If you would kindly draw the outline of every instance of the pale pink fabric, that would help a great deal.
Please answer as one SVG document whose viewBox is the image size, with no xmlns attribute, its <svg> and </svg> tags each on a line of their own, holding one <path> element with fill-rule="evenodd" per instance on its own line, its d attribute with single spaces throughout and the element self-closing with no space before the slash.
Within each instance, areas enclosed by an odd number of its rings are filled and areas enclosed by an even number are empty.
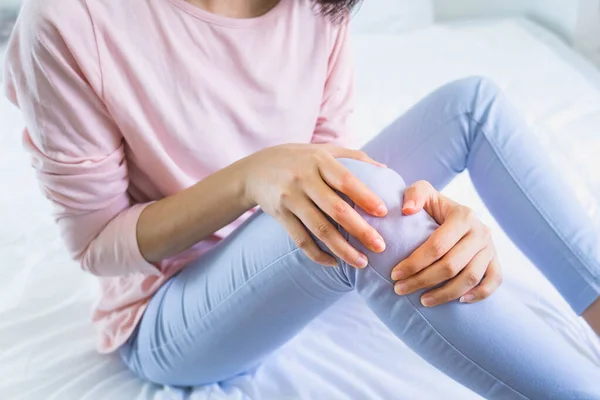
<svg viewBox="0 0 600 400">
<path fill-rule="evenodd" d="M 182 0 L 32 0 L 25 2 L 9 46 L 4 72 L 6 96 L 22 110 L 26 124 L 23 140 L 29 150 L 45 195 L 54 203 L 56 219 L 67 247 L 85 270 L 100 277 L 102 293 L 92 317 L 100 334 L 99 351 L 111 352 L 127 340 L 139 320 L 151 295 L 171 276 L 236 228 L 244 217 L 218 232 L 212 238 L 177 256 L 153 265 L 143 259 L 136 241 L 136 223 L 145 205 L 189 187 L 212 173 L 260 149 L 282 143 L 335 142 L 347 134 L 348 118 L 351 112 L 352 70 L 347 42 L 347 24 L 335 24 L 315 13 L 310 0 L 283 0 L 264 16 L 250 19 L 234 19 L 213 15 Z"/>
</svg>

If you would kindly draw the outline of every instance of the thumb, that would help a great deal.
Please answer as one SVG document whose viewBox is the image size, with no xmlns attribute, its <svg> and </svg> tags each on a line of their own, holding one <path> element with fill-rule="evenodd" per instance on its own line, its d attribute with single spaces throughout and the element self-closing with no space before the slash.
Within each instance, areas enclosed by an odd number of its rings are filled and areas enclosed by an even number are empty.
<svg viewBox="0 0 600 400">
<path fill-rule="evenodd" d="M 414 183 L 405 190 L 403 202 L 403 213 L 406 215 L 413 215 L 424 209 L 425 206 L 436 192 L 432 185 L 426 181 L 422 180 Z"/>
</svg>

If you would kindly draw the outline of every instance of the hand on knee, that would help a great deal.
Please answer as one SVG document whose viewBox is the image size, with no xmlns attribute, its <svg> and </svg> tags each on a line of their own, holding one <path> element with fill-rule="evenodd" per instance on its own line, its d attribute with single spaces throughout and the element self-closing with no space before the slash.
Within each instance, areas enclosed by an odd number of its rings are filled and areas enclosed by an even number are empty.
<svg viewBox="0 0 600 400">
<path fill-rule="evenodd" d="M 315 263 L 330 266 L 335 265 L 335 259 L 318 247 L 315 238 L 326 246 L 333 254 L 349 264 L 363 269 L 367 263 L 366 256 L 355 249 L 344 239 L 336 227 L 336 223 L 344 227 L 372 251 L 384 251 L 384 240 L 342 199 L 338 193 L 344 194 L 369 214 L 383 216 L 387 211 L 383 202 L 349 171 L 337 161 L 335 157 L 346 157 L 370 163 L 375 168 L 382 168 L 382 165 L 371 159 L 363 152 L 327 145 L 307 144 L 292 144 L 269 147 L 239 161 L 237 167 L 241 170 L 249 171 L 243 180 L 243 199 L 246 204 L 259 206 L 282 225 L 296 245 Z"/>
<path fill-rule="evenodd" d="M 360 216 L 380 234 L 386 243 L 386 250 L 381 253 L 376 253 L 369 250 L 358 240 L 351 235 L 347 235 L 350 244 L 366 254 L 369 260 L 369 265 L 377 270 L 379 274 L 391 281 L 391 271 L 400 261 L 406 258 L 415 250 L 428 239 L 438 226 L 436 222 L 423 210 L 414 215 L 408 216 L 403 214 L 403 200 L 406 187 L 405 182 L 399 174 L 390 169 L 377 168 L 365 163 L 344 159 L 339 161 L 372 191 L 382 199 L 387 206 L 388 214 L 384 217 L 373 217 L 359 208 L 355 207 Z"/>
<path fill-rule="evenodd" d="M 501 283 L 500 268 L 489 230 L 474 214 L 471 210 L 441 195 L 429 183 L 421 181 L 406 189 L 403 179 L 392 170 L 376 170 L 370 166 L 346 160 L 345 165 L 375 193 L 382 198 L 388 208 L 388 215 L 382 218 L 373 217 L 358 210 L 362 217 L 382 235 L 388 247 L 384 253 L 373 253 L 362 247 L 360 243 L 350 236 L 350 243 L 368 256 L 370 266 L 391 282 L 396 281 L 395 290 L 401 296 L 436 287 L 420 299 L 425 306 L 433 306 L 460 299 L 465 302 L 476 302 L 487 298 Z M 403 206 L 405 199 L 412 203 L 408 208 Z"/>
</svg>

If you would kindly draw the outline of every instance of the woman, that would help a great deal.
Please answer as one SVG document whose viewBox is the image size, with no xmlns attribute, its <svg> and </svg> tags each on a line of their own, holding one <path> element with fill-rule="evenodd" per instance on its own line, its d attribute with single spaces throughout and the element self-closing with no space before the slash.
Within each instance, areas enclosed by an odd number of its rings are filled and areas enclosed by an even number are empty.
<svg viewBox="0 0 600 400">
<path fill-rule="evenodd" d="M 200 385 L 225 379 L 249 370 L 344 294 L 354 289 L 393 332 L 433 365 L 486 398 L 600 399 L 599 370 L 572 350 L 502 289 L 481 303 L 501 283 L 498 260 L 487 229 L 466 209 L 436 192 L 467 167 L 482 198 L 510 236 L 554 283 L 571 305 L 598 330 L 600 275 L 598 236 L 566 186 L 497 88 L 485 79 L 472 78 L 449 84 L 429 96 L 364 147 L 364 153 L 339 147 L 348 138 L 353 76 L 348 39 L 348 14 L 355 1 L 265 0 L 159 0 L 141 1 L 31 0 L 25 4 L 9 47 L 5 74 L 7 96 L 21 108 L 27 122 L 23 138 L 46 194 L 56 206 L 56 217 L 68 248 L 84 270 L 99 276 L 103 291 L 93 317 L 100 332 L 100 352 L 119 351 L 126 365 L 141 378 L 166 385 Z M 256 205 L 262 209 L 247 218 Z"/>
</svg>

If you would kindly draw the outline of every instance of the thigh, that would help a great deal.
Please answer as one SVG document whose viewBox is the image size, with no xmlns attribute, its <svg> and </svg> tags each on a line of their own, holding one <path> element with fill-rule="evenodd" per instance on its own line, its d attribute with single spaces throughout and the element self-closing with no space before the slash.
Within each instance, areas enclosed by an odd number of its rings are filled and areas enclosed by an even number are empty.
<svg viewBox="0 0 600 400">
<path fill-rule="evenodd" d="M 469 148 L 469 138 L 470 114 L 478 92 L 480 78 L 468 78 L 447 84 L 435 90 L 394 121 L 362 148 L 371 158 L 386 164 L 401 175 L 408 186 L 418 180 L 428 180 L 439 190 L 446 186 L 456 175 L 465 169 Z"/>
<path fill-rule="evenodd" d="M 297 248 L 277 221 L 261 212 L 254 216 L 219 245 L 193 264 L 188 266 L 170 280 L 154 295 L 133 339 L 122 350 L 123 357 L 130 368 L 144 379 L 163 384 L 183 386 L 200 385 L 224 380 L 251 368 L 263 358 L 292 337 L 315 317 L 352 288 L 340 279 L 337 268 L 326 268 L 312 262 Z"/>
</svg>

